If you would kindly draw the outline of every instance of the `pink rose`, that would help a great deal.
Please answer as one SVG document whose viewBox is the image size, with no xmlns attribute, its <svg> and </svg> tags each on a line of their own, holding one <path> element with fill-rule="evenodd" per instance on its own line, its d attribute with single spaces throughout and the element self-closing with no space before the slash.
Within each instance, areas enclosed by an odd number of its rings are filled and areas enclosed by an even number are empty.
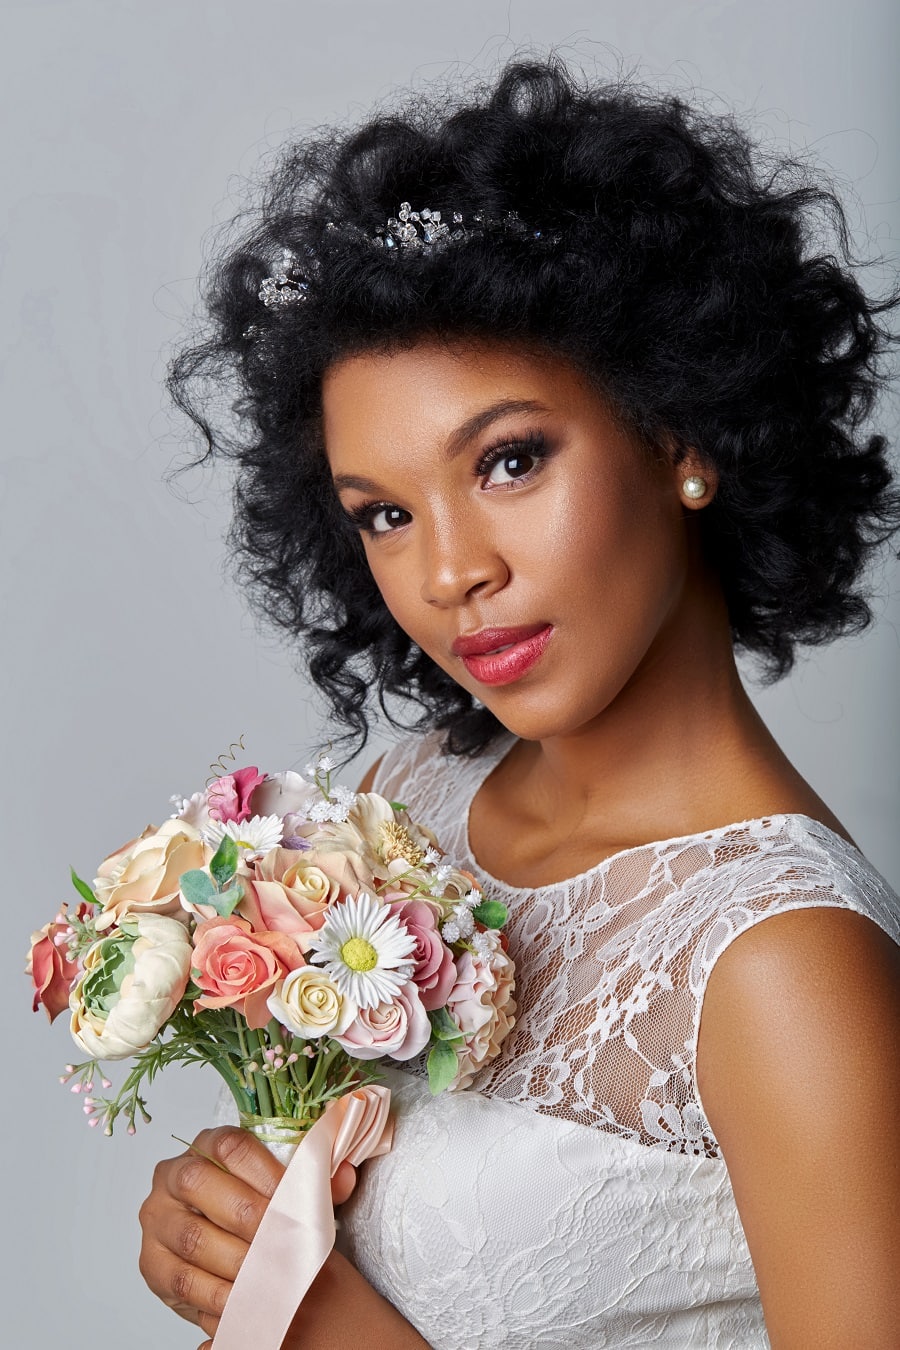
<svg viewBox="0 0 900 1350">
<path fill-rule="evenodd" d="M 503 950 L 499 941 L 495 939 L 495 949 L 486 957 L 465 950 L 457 961 L 458 979 L 447 1000 L 447 1008 L 465 1037 L 465 1045 L 457 1050 L 459 1064 L 457 1077 L 450 1086 L 450 1090 L 468 1087 L 478 1071 L 498 1055 L 502 1042 L 515 1022 L 516 1005 L 512 996 L 515 986 L 513 963 Z"/>
<path fill-rule="evenodd" d="M 292 970 L 305 963 L 296 942 L 286 934 L 275 932 L 254 932 L 245 920 L 233 916 L 229 918 L 217 917 L 201 923 L 195 931 L 191 975 L 203 993 L 194 1002 L 195 1009 L 237 1007 L 253 1030 L 264 1027 L 270 1019 L 267 1000 L 277 982 Z"/>
<path fill-rule="evenodd" d="M 64 910 L 57 920 L 47 924 L 37 932 L 33 933 L 25 973 L 31 976 L 34 986 L 33 1011 L 37 1011 L 39 1006 L 43 1005 L 51 1023 L 62 1012 L 68 1009 L 70 991 L 79 974 L 78 964 L 69 959 L 65 939 L 71 931 L 65 920 Z"/>
<path fill-rule="evenodd" d="M 411 978 L 418 990 L 422 1005 L 426 1011 L 433 1011 L 444 1006 L 457 978 L 457 968 L 452 953 L 441 937 L 437 927 L 437 916 L 433 907 L 424 901 L 414 900 L 389 906 L 417 943 L 410 959 L 416 962 L 416 968 Z"/>
<path fill-rule="evenodd" d="M 352 1057 L 364 1060 L 372 1060 L 387 1056 L 397 1060 L 408 1060 L 423 1050 L 430 1038 L 431 1025 L 414 984 L 409 980 L 400 989 L 392 1002 L 382 1003 L 375 1007 L 361 1010 L 344 1033 L 332 1036 Z"/>
<path fill-rule="evenodd" d="M 254 789 L 265 781 L 265 774 L 260 774 L 256 766 L 251 766 L 215 780 L 207 791 L 208 811 L 211 818 L 224 823 L 231 821 L 239 822 L 247 819 L 251 816 L 250 797 Z"/>
</svg>

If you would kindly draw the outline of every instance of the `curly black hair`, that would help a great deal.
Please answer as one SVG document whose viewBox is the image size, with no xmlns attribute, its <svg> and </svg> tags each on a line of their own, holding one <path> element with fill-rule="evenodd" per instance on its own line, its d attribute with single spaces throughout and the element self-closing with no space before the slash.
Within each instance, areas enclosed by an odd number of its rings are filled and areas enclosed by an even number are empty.
<svg viewBox="0 0 900 1350">
<path fill-rule="evenodd" d="M 858 586 L 868 555 L 900 526 L 900 495 L 892 485 L 884 438 L 865 431 L 893 340 L 882 317 L 898 303 L 897 295 L 870 301 L 856 278 L 844 212 L 832 190 L 796 159 L 768 160 L 731 117 L 706 115 L 677 98 L 627 82 L 594 86 L 551 58 L 512 60 L 490 85 L 428 99 L 416 94 L 358 128 L 318 131 L 288 148 L 209 276 L 204 296 L 211 328 L 171 364 L 169 389 L 206 438 L 204 453 L 232 455 L 238 463 L 231 541 L 239 567 L 269 619 L 302 642 L 311 675 L 360 749 L 366 743 L 371 699 L 396 723 L 424 727 L 445 728 L 451 753 L 478 753 L 501 729 L 496 719 L 429 659 L 394 622 L 371 578 L 360 540 L 338 509 L 322 445 L 320 395 L 325 368 L 350 353 L 407 346 L 425 337 L 487 339 L 563 354 L 597 384 L 628 424 L 650 444 L 694 448 L 719 471 L 716 500 L 700 514 L 706 552 L 722 581 L 735 647 L 757 654 L 767 680 L 790 670 L 798 643 L 820 643 L 867 625 L 872 613 Z M 444 249 L 390 251 L 371 242 L 402 200 L 489 223 Z M 279 271 L 282 248 L 294 252 L 303 298 L 281 306 L 260 303 L 261 281 Z M 234 420 L 214 416 L 215 391 L 233 391 Z M 524 228 L 490 228 L 513 212 Z"/>
</svg>

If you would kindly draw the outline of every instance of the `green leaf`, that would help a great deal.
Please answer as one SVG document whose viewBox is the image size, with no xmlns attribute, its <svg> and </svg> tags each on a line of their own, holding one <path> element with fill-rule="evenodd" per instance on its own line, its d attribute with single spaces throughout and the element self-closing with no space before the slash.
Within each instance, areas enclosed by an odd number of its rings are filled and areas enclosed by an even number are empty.
<svg viewBox="0 0 900 1350">
<path fill-rule="evenodd" d="M 196 869 L 182 874 L 180 878 L 180 888 L 189 904 L 197 906 L 214 904 L 217 898 L 217 892 L 215 884 L 210 876 L 204 870 Z"/>
<path fill-rule="evenodd" d="M 402 803 L 395 801 L 391 801 L 389 804 L 393 810 L 398 811 L 405 811 L 408 809 L 406 805 Z"/>
<path fill-rule="evenodd" d="M 96 904 L 96 898 L 89 885 L 85 882 L 75 873 L 74 868 L 70 868 L 71 878 L 74 886 L 83 899 L 90 904 Z"/>
<path fill-rule="evenodd" d="M 450 1042 L 464 1039 L 463 1034 L 445 1007 L 439 1009 L 428 1013 L 434 1035 L 439 1041 Z"/>
<path fill-rule="evenodd" d="M 453 1081 L 457 1074 L 458 1062 L 457 1055 L 451 1044 L 445 1041 L 438 1041 L 430 1050 L 427 1061 L 428 1077 L 431 1094 L 436 1096 L 441 1092 Z"/>
<path fill-rule="evenodd" d="M 239 855 L 239 849 L 235 840 L 226 835 L 222 839 L 209 865 L 211 875 L 219 886 L 226 886 L 236 873 Z"/>
<path fill-rule="evenodd" d="M 220 917 L 229 917 L 232 913 L 242 898 L 244 893 L 243 886 L 239 883 L 224 891 L 214 895 L 209 903 L 213 905 Z"/>
<path fill-rule="evenodd" d="M 501 902 L 494 900 L 487 900 L 473 908 L 472 912 L 475 919 L 489 929 L 499 929 L 506 923 L 508 916 L 507 907 Z"/>
</svg>

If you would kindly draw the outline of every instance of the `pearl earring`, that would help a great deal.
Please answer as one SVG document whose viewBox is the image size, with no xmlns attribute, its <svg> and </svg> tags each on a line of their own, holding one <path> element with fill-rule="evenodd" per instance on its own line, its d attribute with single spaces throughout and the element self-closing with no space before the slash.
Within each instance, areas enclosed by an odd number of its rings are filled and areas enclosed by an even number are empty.
<svg viewBox="0 0 900 1350">
<path fill-rule="evenodd" d="M 683 495 L 692 500 L 698 500 L 706 495 L 708 488 L 707 482 L 702 477 L 696 476 L 690 476 L 683 481 L 682 488 Z"/>
</svg>

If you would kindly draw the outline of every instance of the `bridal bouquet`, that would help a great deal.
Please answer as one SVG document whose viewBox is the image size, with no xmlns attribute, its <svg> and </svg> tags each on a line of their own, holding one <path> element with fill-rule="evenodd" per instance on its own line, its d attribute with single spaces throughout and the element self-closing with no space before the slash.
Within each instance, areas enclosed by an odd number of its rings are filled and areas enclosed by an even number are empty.
<svg viewBox="0 0 900 1350">
<path fill-rule="evenodd" d="M 514 971 L 501 932 L 506 908 L 480 894 L 473 877 L 445 860 L 432 833 L 410 820 L 402 804 L 332 785 L 333 762 L 322 756 L 304 772 L 265 774 L 250 766 L 225 775 L 188 799 L 173 799 L 177 810 L 161 827 L 151 826 L 102 861 L 92 888 L 71 872 L 80 900 L 33 935 L 27 968 L 34 985 L 34 1008 L 44 1007 L 51 1021 L 68 1007 L 74 1041 L 89 1057 L 65 1070 L 90 1124 L 109 1134 L 121 1113 L 133 1133 L 138 1115 L 149 1121 L 142 1089 L 170 1062 L 210 1063 L 229 1085 L 245 1127 L 267 1121 L 292 1124 L 298 1137 L 316 1123 L 330 1103 L 378 1079 L 374 1060 L 408 1061 L 425 1052 L 431 1092 L 464 1087 L 496 1054 L 514 1019 Z M 117 1095 L 102 1097 L 96 1090 L 100 1062 L 134 1057 L 133 1065 Z"/>
</svg>

